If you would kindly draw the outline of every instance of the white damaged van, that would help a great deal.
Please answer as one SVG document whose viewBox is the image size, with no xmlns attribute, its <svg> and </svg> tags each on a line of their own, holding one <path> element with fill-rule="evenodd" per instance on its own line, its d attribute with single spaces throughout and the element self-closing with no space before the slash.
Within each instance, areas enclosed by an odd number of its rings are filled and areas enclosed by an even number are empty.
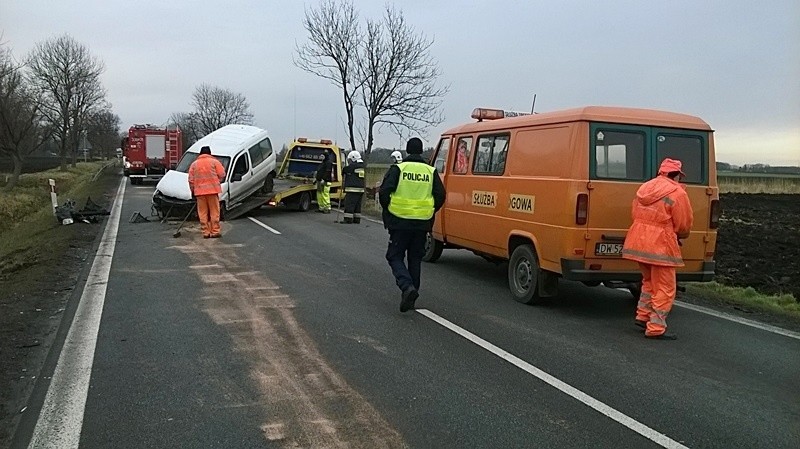
<svg viewBox="0 0 800 449">
<path fill-rule="evenodd" d="M 153 206 L 159 216 L 164 216 L 174 207 L 190 206 L 193 202 L 188 181 L 188 172 L 190 165 L 198 158 L 201 147 L 210 146 L 212 155 L 225 167 L 226 177 L 222 184 L 222 191 L 219 196 L 223 215 L 241 204 L 247 199 L 257 193 L 267 194 L 272 191 L 275 176 L 276 158 L 267 131 L 254 126 L 233 124 L 223 127 L 205 136 L 193 144 L 184 154 L 175 169 L 168 171 L 158 183 L 153 196 Z"/>
</svg>

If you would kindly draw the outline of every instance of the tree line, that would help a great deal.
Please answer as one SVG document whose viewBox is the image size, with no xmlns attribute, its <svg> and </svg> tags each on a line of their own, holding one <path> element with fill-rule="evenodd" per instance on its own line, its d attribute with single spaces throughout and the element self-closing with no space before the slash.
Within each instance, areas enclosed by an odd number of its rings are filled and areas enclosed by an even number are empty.
<svg viewBox="0 0 800 449">
<path fill-rule="evenodd" d="M 0 42 L 0 155 L 9 158 L 13 165 L 12 176 L 5 189 L 11 190 L 16 186 L 26 157 L 36 152 L 47 150 L 55 152 L 60 159 L 61 170 L 66 170 L 68 165 L 75 165 L 78 158 L 78 147 L 81 142 L 88 142 L 100 155 L 111 156 L 119 144 L 119 117 L 113 113 L 100 78 L 105 69 L 103 61 L 93 55 L 88 47 L 66 34 L 36 43 L 33 49 L 19 61 L 14 57 L 11 48 Z"/>
</svg>

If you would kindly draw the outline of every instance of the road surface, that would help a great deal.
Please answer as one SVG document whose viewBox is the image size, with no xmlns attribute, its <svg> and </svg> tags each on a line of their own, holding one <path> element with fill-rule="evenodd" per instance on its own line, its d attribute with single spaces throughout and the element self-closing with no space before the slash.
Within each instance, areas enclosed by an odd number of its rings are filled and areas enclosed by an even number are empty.
<svg viewBox="0 0 800 449">
<path fill-rule="evenodd" d="M 14 438 L 15 447 L 116 447 L 247 448 L 267 447 L 388 448 L 800 448 L 800 335 L 756 327 L 678 306 L 669 318 L 679 341 L 647 341 L 633 322 L 634 303 L 625 292 L 562 281 L 559 298 L 541 307 L 515 303 L 507 292 L 505 266 L 491 264 L 465 251 L 447 250 L 437 264 L 425 264 L 418 311 L 399 313 L 400 296 L 383 256 L 388 238 L 381 224 L 368 221 L 359 226 L 334 224 L 335 215 L 263 209 L 223 225 L 223 239 L 202 239 L 195 223 L 173 239 L 174 225 L 127 222 L 135 211 L 147 214 L 153 186 L 123 186 L 60 356 L 43 372 L 53 372 L 51 383 L 40 387 Z"/>
</svg>

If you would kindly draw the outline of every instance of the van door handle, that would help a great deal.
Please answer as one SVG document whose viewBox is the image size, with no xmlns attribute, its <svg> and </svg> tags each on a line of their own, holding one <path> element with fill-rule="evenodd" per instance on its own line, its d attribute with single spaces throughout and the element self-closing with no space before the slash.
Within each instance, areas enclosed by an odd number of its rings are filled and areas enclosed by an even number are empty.
<svg viewBox="0 0 800 449">
<path fill-rule="evenodd" d="M 606 241 L 623 243 L 625 239 L 625 236 L 614 235 L 610 235 L 602 234 L 601 237 L 602 240 Z"/>
</svg>

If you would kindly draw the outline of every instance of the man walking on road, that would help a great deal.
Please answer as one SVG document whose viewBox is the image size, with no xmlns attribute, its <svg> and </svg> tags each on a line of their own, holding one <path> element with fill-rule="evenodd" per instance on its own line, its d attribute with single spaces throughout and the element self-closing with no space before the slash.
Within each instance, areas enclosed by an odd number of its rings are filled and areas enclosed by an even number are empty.
<svg viewBox="0 0 800 449">
<path fill-rule="evenodd" d="M 332 157 L 330 150 L 326 148 L 323 154 L 323 159 L 316 173 L 315 178 L 317 185 L 317 194 L 318 212 L 323 213 L 331 213 L 330 190 L 330 184 L 332 180 L 332 170 L 333 166 Z"/>
<path fill-rule="evenodd" d="M 221 238 L 220 227 L 220 212 L 219 193 L 221 193 L 221 183 L 225 177 L 225 170 L 221 163 L 211 155 L 211 149 L 207 146 L 203 146 L 200 151 L 200 155 L 190 166 L 188 172 L 188 181 L 192 195 L 196 198 L 197 210 L 204 238 Z"/>
<path fill-rule="evenodd" d="M 623 258 L 638 261 L 642 275 L 642 287 L 636 313 L 636 324 L 645 328 L 645 337 L 655 339 L 675 340 L 677 335 L 666 332 L 667 328 L 666 320 L 675 300 L 676 292 L 676 267 L 684 266 L 678 240 L 688 238 L 693 222 L 693 211 L 685 187 L 678 182 L 684 175 L 681 161 L 667 158 L 661 164 L 657 177 L 643 184 L 638 190 L 632 205 L 633 224 L 628 231 L 622 251 Z"/>
<path fill-rule="evenodd" d="M 345 194 L 344 205 L 344 219 L 341 223 L 350 224 L 359 224 L 361 220 L 361 206 L 366 184 L 365 177 L 364 163 L 359 152 L 353 149 L 347 156 L 348 165 L 342 171 L 344 178 L 344 190 Z"/>
<path fill-rule="evenodd" d="M 388 229 L 390 237 L 386 257 L 401 293 L 400 311 L 405 312 L 414 308 L 415 301 L 419 296 L 421 265 L 427 235 L 432 229 L 436 213 L 445 202 L 445 188 L 435 168 L 427 164 L 422 157 L 423 147 L 422 141 L 416 137 L 410 139 L 407 143 L 406 151 L 408 155 L 404 161 L 389 168 L 380 187 L 379 199 L 384 211 L 384 226 Z"/>
</svg>

